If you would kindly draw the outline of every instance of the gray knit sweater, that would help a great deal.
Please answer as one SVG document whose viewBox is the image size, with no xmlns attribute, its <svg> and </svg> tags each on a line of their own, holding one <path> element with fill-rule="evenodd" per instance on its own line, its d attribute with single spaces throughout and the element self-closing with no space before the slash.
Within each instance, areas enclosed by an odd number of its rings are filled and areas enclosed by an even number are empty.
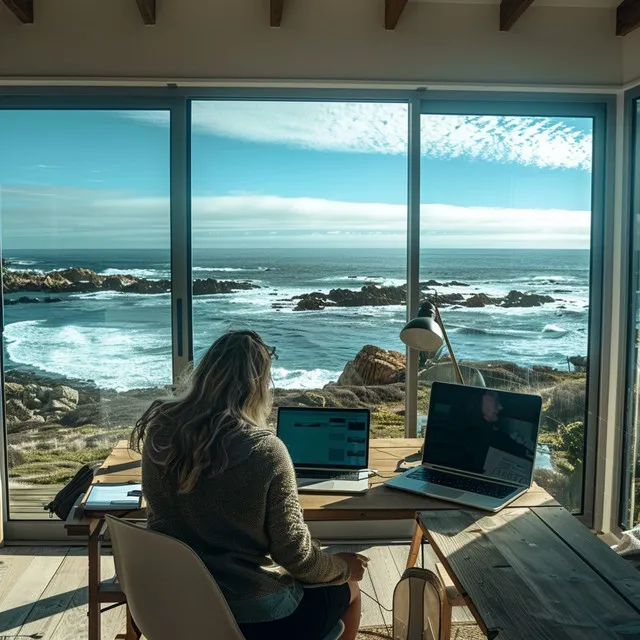
<svg viewBox="0 0 640 640">
<path fill-rule="evenodd" d="M 286 447 L 275 435 L 264 429 L 249 429 L 235 438 L 229 452 L 230 466 L 219 476 L 202 478 L 192 493 L 178 494 L 176 478 L 150 459 L 148 445 L 143 449 L 142 462 L 143 491 L 148 505 L 149 527 L 183 541 L 199 555 L 221 588 L 238 622 L 260 622 L 282 618 L 293 613 L 302 596 L 302 584 L 342 584 L 348 580 L 349 570 L 345 561 L 321 550 L 311 537 L 303 518 L 298 496 L 294 469 Z M 148 436 L 166 445 L 169 437 L 157 430 Z M 278 571 L 274 562 L 289 572 Z"/>
</svg>

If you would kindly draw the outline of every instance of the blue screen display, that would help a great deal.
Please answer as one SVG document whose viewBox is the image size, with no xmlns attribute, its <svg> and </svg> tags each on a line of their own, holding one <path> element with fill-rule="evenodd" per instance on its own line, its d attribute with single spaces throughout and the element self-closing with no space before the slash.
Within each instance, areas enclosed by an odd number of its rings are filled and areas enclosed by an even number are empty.
<svg viewBox="0 0 640 640">
<path fill-rule="evenodd" d="M 286 445 L 295 465 L 361 469 L 366 468 L 368 461 L 368 444 L 370 416 L 368 410 L 348 411 L 337 409 L 320 409 L 316 410 L 289 408 L 280 408 L 278 420 L 278 435 Z"/>
</svg>

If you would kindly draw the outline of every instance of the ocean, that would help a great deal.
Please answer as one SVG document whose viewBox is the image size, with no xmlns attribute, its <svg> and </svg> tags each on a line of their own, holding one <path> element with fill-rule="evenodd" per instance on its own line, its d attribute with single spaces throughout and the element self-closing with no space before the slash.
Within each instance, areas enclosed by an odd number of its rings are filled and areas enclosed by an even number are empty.
<svg viewBox="0 0 640 640">
<path fill-rule="evenodd" d="M 231 328 L 251 328 L 260 332 L 268 343 L 277 346 L 278 357 L 273 370 L 275 385 L 282 388 L 318 388 L 337 379 L 346 364 L 366 344 L 404 351 L 398 335 L 406 318 L 404 306 L 325 309 L 321 311 L 294 312 L 289 304 L 277 310 L 272 304 L 310 291 L 325 291 L 338 287 L 358 289 L 367 283 L 396 286 L 406 282 L 406 252 L 402 249 L 196 249 L 193 256 L 194 277 L 252 281 L 261 288 L 229 294 L 194 298 L 193 323 L 195 359 L 224 331 Z M 443 308 L 442 314 L 458 359 L 478 361 L 496 359 L 512 361 L 524 366 L 545 365 L 567 370 L 567 357 L 588 354 L 589 251 L 573 250 L 512 250 L 424 249 L 421 256 L 420 280 L 457 281 L 465 285 L 436 288 L 442 293 L 485 293 L 491 296 L 503 296 L 513 289 L 552 296 L 556 301 L 537 308 Z M 61 295 L 65 301 L 52 304 L 18 304 L 5 307 L 4 360 L 6 369 L 25 368 L 49 375 L 94 382 L 98 387 L 121 391 L 165 385 L 171 381 L 170 295 L 135 295 L 112 292 Z M 11 269 L 47 271 L 75 266 L 90 268 L 101 274 L 128 274 L 148 278 L 170 278 L 169 251 L 154 250 L 108 250 L 4 251 Z"/>
</svg>

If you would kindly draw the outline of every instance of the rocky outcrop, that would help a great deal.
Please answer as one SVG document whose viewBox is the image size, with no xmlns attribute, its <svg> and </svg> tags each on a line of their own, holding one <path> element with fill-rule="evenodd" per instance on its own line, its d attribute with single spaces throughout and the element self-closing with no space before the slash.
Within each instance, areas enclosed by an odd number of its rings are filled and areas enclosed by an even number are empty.
<svg viewBox="0 0 640 640">
<path fill-rule="evenodd" d="M 406 365 L 405 355 L 399 352 L 385 349 L 372 345 L 365 345 L 352 361 L 348 362 L 338 380 L 337 384 L 341 386 L 354 386 L 385 385 L 394 382 L 398 373 L 404 370 Z"/>
<path fill-rule="evenodd" d="M 221 281 L 213 279 L 206 279 L 204 280 L 195 280 L 193 284 L 193 295 L 198 296 L 203 295 L 226 294 L 234 292 L 234 291 L 256 289 L 260 288 L 259 286 L 249 282 Z"/>
<path fill-rule="evenodd" d="M 113 275 L 103 276 L 90 269 L 75 267 L 68 269 L 43 273 L 24 271 L 5 271 L 3 279 L 3 293 L 33 292 L 38 291 L 57 293 L 81 293 L 94 292 L 102 290 L 136 294 L 163 294 L 171 291 L 171 281 L 164 279 L 159 280 L 140 278 L 129 275 Z M 213 279 L 195 280 L 193 294 L 198 295 L 224 294 L 239 290 L 255 289 L 260 287 L 250 282 L 222 281 Z M 5 305 L 32 302 L 40 302 L 40 299 L 23 297 L 16 300 L 5 301 Z M 58 302 L 60 298 L 45 298 L 42 302 Z"/>
<path fill-rule="evenodd" d="M 340 289 L 333 289 L 327 293 L 316 291 L 291 298 L 288 302 L 295 302 L 294 311 L 322 310 L 328 306 L 347 307 L 400 305 L 406 302 L 406 285 L 385 287 L 372 284 L 364 285 L 360 290 Z M 536 307 L 556 301 L 550 296 L 513 290 L 505 297 L 491 297 L 484 293 L 476 293 L 466 297 L 460 293 L 440 294 L 436 296 L 423 290 L 424 297 L 441 307 L 458 306 L 472 308 L 481 308 L 487 306 L 499 306 L 504 308 L 523 307 Z M 272 304 L 273 308 L 281 308 L 285 306 L 281 300 Z M 429 286 L 432 281 L 428 281 L 420 286 Z M 463 287 L 463 283 L 456 283 Z"/>
<path fill-rule="evenodd" d="M 16 427 L 21 426 L 57 422 L 67 414 L 77 408 L 80 396 L 77 390 L 66 385 L 47 387 L 32 383 L 25 385 L 13 382 L 5 382 L 6 406 L 6 420 L 9 431 Z"/>
<path fill-rule="evenodd" d="M 61 302 L 64 300 L 61 298 L 48 296 L 41 299 L 36 297 L 30 297 L 24 296 L 14 299 L 6 299 L 5 297 L 4 304 L 6 306 L 21 304 L 29 304 L 48 303 L 52 303 Z"/>
</svg>

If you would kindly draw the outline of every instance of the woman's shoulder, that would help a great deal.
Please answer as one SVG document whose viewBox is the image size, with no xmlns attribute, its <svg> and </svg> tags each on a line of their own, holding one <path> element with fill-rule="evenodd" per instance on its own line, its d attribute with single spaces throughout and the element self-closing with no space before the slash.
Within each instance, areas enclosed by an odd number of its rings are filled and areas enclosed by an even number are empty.
<svg viewBox="0 0 640 640">
<path fill-rule="evenodd" d="M 262 428 L 254 428 L 252 436 L 255 440 L 254 450 L 259 452 L 262 456 L 267 457 L 274 462 L 280 461 L 286 463 L 290 463 L 290 457 L 286 447 L 280 438 L 272 431 Z"/>
</svg>

